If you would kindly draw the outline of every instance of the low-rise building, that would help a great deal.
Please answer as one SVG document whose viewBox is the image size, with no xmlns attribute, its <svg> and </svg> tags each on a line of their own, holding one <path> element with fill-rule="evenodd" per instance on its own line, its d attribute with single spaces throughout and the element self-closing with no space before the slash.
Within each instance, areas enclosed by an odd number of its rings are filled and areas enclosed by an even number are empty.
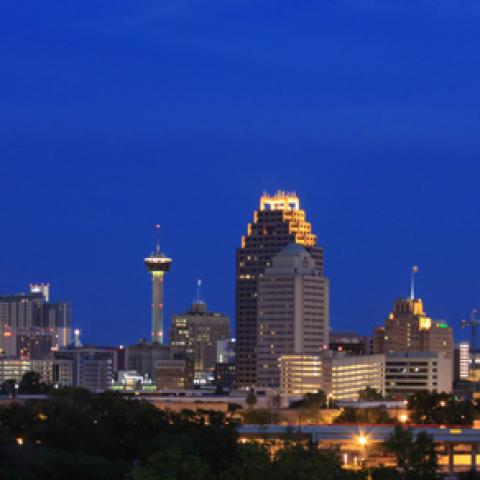
<svg viewBox="0 0 480 480">
<path fill-rule="evenodd" d="M 385 369 L 385 355 L 348 355 L 331 352 L 325 352 L 320 355 L 288 355 L 280 357 L 281 383 L 281 390 L 283 394 L 300 396 L 322 390 L 335 400 L 358 400 L 358 392 L 370 386 L 384 395 L 385 391 L 384 373 Z"/>
<path fill-rule="evenodd" d="M 452 376 L 451 361 L 444 352 L 398 352 L 386 354 L 385 378 L 386 392 L 395 395 L 406 395 L 420 391 L 439 392 L 451 392 L 453 380 Z"/>
<path fill-rule="evenodd" d="M 116 353 L 116 349 L 108 347 L 88 346 L 84 346 L 78 347 L 74 346 L 70 346 L 66 348 L 52 353 L 55 360 L 69 360 L 73 363 L 72 386 L 85 388 L 93 392 L 103 392 L 111 386 L 114 375 L 116 361 L 115 357 Z"/>
<path fill-rule="evenodd" d="M 194 362 L 190 357 L 183 355 L 175 355 L 170 359 L 159 360 L 157 363 L 156 372 L 156 384 L 158 389 L 192 389 L 194 382 Z"/>
<path fill-rule="evenodd" d="M 0 384 L 8 380 L 14 380 L 17 384 L 25 373 L 33 371 L 39 374 L 42 382 L 50 385 L 69 386 L 73 385 L 73 364 L 71 360 L 55 359 L 30 359 L 8 358 L 2 358 L 0 361 Z"/>
<path fill-rule="evenodd" d="M 170 360 L 171 350 L 170 346 L 155 342 L 151 343 L 141 340 L 137 345 L 131 345 L 126 347 L 126 370 L 137 371 L 140 375 L 149 377 L 155 384 L 157 371 L 157 363 L 162 360 Z"/>
</svg>

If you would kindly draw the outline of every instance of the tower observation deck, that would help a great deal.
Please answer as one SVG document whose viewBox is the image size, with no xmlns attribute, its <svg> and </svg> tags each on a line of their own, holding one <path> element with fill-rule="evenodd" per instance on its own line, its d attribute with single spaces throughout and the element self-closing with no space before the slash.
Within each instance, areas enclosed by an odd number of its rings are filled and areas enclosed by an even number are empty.
<svg viewBox="0 0 480 480">
<path fill-rule="evenodd" d="M 164 333 L 163 319 L 164 301 L 164 274 L 169 271 L 172 263 L 172 259 L 164 255 L 160 249 L 159 235 L 160 225 L 156 225 L 157 238 L 155 251 L 144 259 L 145 266 L 147 270 L 151 275 L 152 281 L 152 293 L 151 316 L 151 337 L 152 343 L 163 343 Z"/>
</svg>

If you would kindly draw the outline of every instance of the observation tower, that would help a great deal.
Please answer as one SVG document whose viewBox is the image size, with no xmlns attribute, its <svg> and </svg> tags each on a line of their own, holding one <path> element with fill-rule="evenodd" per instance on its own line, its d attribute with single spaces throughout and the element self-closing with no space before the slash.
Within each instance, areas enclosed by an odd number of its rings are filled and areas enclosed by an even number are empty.
<svg viewBox="0 0 480 480">
<path fill-rule="evenodd" d="M 145 266 L 147 270 L 151 275 L 152 281 L 152 293 L 151 316 L 151 339 L 152 343 L 158 343 L 163 344 L 164 334 L 163 318 L 164 300 L 164 274 L 169 271 L 173 260 L 164 255 L 160 250 L 160 243 L 159 239 L 160 225 L 155 226 L 156 232 L 156 244 L 155 251 L 144 259 Z"/>
</svg>

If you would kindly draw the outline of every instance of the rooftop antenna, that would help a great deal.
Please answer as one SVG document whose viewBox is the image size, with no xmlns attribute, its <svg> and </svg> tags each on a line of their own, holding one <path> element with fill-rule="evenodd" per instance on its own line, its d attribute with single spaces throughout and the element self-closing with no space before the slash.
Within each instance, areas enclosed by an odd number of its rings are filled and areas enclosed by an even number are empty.
<svg viewBox="0 0 480 480">
<path fill-rule="evenodd" d="M 196 298 L 196 303 L 199 304 L 200 302 L 200 288 L 202 284 L 202 280 L 200 279 L 197 280 Z"/>
<path fill-rule="evenodd" d="M 160 255 L 160 224 L 156 224 L 155 226 L 156 234 L 156 249 L 155 251 L 157 255 Z"/>
<path fill-rule="evenodd" d="M 411 286 L 410 299 L 413 300 L 415 299 L 415 276 L 418 272 L 419 270 L 418 266 L 414 265 L 412 268 L 411 277 Z"/>
</svg>

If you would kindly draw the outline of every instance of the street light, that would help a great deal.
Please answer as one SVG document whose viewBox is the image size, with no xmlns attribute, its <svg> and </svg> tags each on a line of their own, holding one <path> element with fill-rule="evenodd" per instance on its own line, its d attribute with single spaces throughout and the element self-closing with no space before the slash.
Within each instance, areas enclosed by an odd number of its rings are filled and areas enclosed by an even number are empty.
<svg viewBox="0 0 480 480">
<path fill-rule="evenodd" d="M 367 443 L 367 437 L 365 435 L 361 434 L 360 434 L 358 438 L 358 442 L 360 446 L 365 447 Z"/>
</svg>

